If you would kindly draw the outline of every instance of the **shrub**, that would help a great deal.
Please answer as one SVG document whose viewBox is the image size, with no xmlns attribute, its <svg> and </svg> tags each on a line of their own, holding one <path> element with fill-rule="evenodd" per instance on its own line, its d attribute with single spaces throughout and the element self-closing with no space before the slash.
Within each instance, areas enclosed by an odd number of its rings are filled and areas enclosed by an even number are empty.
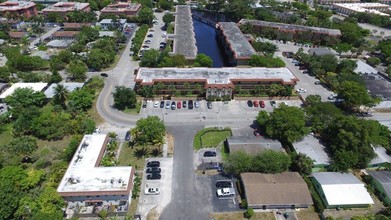
<svg viewBox="0 0 391 220">
<path fill-rule="evenodd" d="M 254 213 L 254 210 L 252 208 L 248 208 L 244 213 L 244 217 L 249 219 L 253 217 Z"/>
</svg>

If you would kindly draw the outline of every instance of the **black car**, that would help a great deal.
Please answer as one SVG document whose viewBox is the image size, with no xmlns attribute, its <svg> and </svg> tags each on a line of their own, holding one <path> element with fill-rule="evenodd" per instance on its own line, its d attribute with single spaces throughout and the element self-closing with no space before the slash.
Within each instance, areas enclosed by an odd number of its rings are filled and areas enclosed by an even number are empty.
<svg viewBox="0 0 391 220">
<path fill-rule="evenodd" d="M 193 107 L 193 100 L 189 100 L 188 103 L 188 109 L 193 109 L 194 105 Z"/>
<path fill-rule="evenodd" d="M 146 173 L 161 173 L 161 168 L 155 167 L 149 167 L 151 168 L 147 168 Z"/>
<path fill-rule="evenodd" d="M 147 106 L 147 101 L 143 101 L 142 108 L 146 108 Z"/>
<path fill-rule="evenodd" d="M 253 107 L 253 102 L 250 100 L 248 100 L 247 103 L 248 107 Z"/>
<path fill-rule="evenodd" d="M 130 131 L 127 131 L 125 136 L 125 140 L 128 141 L 129 141 L 131 136 L 130 135 Z"/>
<path fill-rule="evenodd" d="M 229 188 L 233 187 L 232 184 L 232 182 L 230 181 L 219 181 L 217 182 L 216 183 L 216 187 L 219 188 L 226 188 L 230 187 Z"/>
<path fill-rule="evenodd" d="M 212 109 L 212 104 L 209 100 L 207 103 L 207 107 L 208 109 Z"/>
<path fill-rule="evenodd" d="M 101 73 L 100 76 L 104 77 L 108 77 L 108 74 L 106 73 Z"/>
<path fill-rule="evenodd" d="M 153 37 L 153 34 L 148 34 L 147 37 L 149 37 L 149 38 Z"/>
<path fill-rule="evenodd" d="M 182 101 L 182 106 L 183 108 L 187 108 L 187 102 L 186 101 Z"/>
<path fill-rule="evenodd" d="M 161 101 L 160 104 L 160 108 L 164 108 L 164 106 L 165 102 L 163 101 Z"/>
<path fill-rule="evenodd" d="M 205 157 L 216 157 L 217 153 L 213 151 L 205 151 L 203 155 Z"/>
<path fill-rule="evenodd" d="M 171 103 L 171 110 L 175 110 L 176 108 L 176 103 L 177 102 L 173 101 Z"/>
<path fill-rule="evenodd" d="M 158 161 L 151 161 L 147 163 L 147 167 L 160 167 L 160 162 Z"/>
<path fill-rule="evenodd" d="M 151 173 L 147 175 L 147 180 L 160 180 L 161 179 L 161 175 L 158 173 Z"/>
</svg>

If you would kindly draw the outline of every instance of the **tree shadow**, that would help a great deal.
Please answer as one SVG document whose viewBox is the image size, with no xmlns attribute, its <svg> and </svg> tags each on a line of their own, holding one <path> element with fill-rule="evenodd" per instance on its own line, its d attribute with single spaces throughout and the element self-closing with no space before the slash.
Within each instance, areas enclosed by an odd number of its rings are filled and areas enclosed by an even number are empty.
<svg viewBox="0 0 391 220">
<path fill-rule="evenodd" d="M 135 150 L 134 155 L 137 159 L 140 159 L 148 154 L 148 150 L 145 148 L 139 148 Z"/>
<path fill-rule="evenodd" d="M 162 153 L 162 151 L 158 148 L 154 148 L 151 153 L 152 156 L 157 157 L 161 155 Z"/>
</svg>

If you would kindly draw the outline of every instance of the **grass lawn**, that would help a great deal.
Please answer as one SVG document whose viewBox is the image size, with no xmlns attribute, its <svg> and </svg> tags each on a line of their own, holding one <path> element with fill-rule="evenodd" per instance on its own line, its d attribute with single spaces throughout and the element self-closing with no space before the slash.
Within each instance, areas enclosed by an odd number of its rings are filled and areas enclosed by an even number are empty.
<svg viewBox="0 0 391 220">
<path fill-rule="evenodd" d="M 311 207 L 307 209 L 300 209 L 300 211 L 297 211 L 296 214 L 298 218 L 298 219 L 303 220 L 318 220 L 320 219 L 319 216 L 314 209 L 314 207 Z"/>
<path fill-rule="evenodd" d="M 5 145 L 9 143 L 12 138 L 11 129 L 12 129 L 10 124 L 6 126 L 5 125 L 5 130 L 1 133 L 0 134 L 0 146 L 3 145 Z"/>
<path fill-rule="evenodd" d="M 136 108 L 130 109 L 125 109 L 123 112 L 128 114 L 135 115 L 139 114 L 141 107 L 141 101 L 138 101 L 136 105 Z"/>
<path fill-rule="evenodd" d="M 217 220 L 247 220 L 247 218 L 244 218 L 243 212 L 223 212 L 221 213 L 211 213 L 209 217 L 214 219 Z M 255 212 L 254 216 L 250 219 L 274 220 L 275 220 L 274 214 L 270 212 Z"/>
<path fill-rule="evenodd" d="M 193 144 L 195 149 L 198 150 L 201 148 L 212 147 L 216 147 L 219 143 L 223 141 L 228 137 L 232 136 L 231 130 L 221 130 L 214 128 L 207 128 L 199 131 L 195 136 Z"/>
<path fill-rule="evenodd" d="M 136 170 L 142 170 L 145 164 L 145 159 L 149 157 L 159 156 L 163 153 L 161 148 L 157 153 L 156 150 L 153 154 L 153 149 L 157 149 L 157 147 L 153 146 L 147 146 L 144 148 L 148 150 L 147 151 L 143 151 L 142 147 L 140 147 L 136 146 L 132 148 L 127 146 L 127 142 L 125 142 L 120 153 L 117 166 L 132 166 L 136 168 Z"/>
</svg>

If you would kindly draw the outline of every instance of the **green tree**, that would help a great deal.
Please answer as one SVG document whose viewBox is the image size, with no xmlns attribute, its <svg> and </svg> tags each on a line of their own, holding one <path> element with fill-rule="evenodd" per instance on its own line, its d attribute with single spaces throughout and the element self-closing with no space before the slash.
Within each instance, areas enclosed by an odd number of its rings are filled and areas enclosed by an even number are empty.
<svg viewBox="0 0 391 220">
<path fill-rule="evenodd" d="M 69 107 L 75 111 L 79 112 L 80 111 L 86 111 L 92 107 L 94 96 L 85 89 L 77 89 L 70 93 L 69 100 Z"/>
<path fill-rule="evenodd" d="M 50 83 L 58 83 L 62 81 L 62 77 L 61 76 L 57 70 L 53 70 L 52 73 L 52 74 L 50 78 Z"/>
<path fill-rule="evenodd" d="M 159 51 L 155 49 L 151 49 L 151 50 L 146 51 L 143 56 L 140 63 L 140 67 L 157 67 L 160 61 L 160 53 Z"/>
<path fill-rule="evenodd" d="M 43 92 L 37 92 L 33 90 L 30 88 L 17 88 L 12 95 L 8 96 L 3 101 L 13 108 L 12 111 L 20 111 L 20 110 L 34 106 L 38 107 L 42 107 L 46 98 L 46 97 Z"/>
<path fill-rule="evenodd" d="M 64 160 L 68 162 L 71 161 L 72 158 L 78 147 L 81 140 L 82 140 L 82 136 L 80 135 L 73 135 L 67 147 L 65 148 L 63 156 Z"/>
<path fill-rule="evenodd" d="M 65 104 L 69 96 L 69 92 L 65 86 L 61 84 L 57 84 L 57 85 L 54 89 L 54 95 L 53 100 L 55 104 L 59 104 L 59 105 L 63 106 L 64 109 L 66 106 Z"/>
<path fill-rule="evenodd" d="M 321 132 L 325 129 L 332 123 L 334 119 L 343 115 L 342 111 L 338 108 L 332 103 L 328 102 L 317 102 L 319 103 L 314 103 L 305 108 L 307 125 L 309 125 L 314 132 Z"/>
<path fill-rule="evenodd" d="M 127 108 L 135 108 L 136 106 L 137 101 L 135 92 L 130 88 L 129 88 L 122 86 L 117 86 L 116 85 L 115 90 L 113 93 L 114 101 L 114 105 L 117 109 L 122 110 L 126 109 Z"/>
<path fill-rule="evenodd" d="M 38 149 L 37 143 L 37 139 L 35 137 L 29 136 L 22 136 L 12 139 L 10 142 L 7 146 L 7 150 L 12 154 L 15 154 L 21 156 L 28 156 Z"/>
<path fill-rule="evenodd" d="M 198 54 L 195 59 L 193 66 L 198 67 L 212 67 L 213 63 L 213 61 L 210 57 L 206 55 L 201 53 L 202 54 Z"/>
<path fill-rule="evenodd" d="M 279 140 L 285 142 L 292 143 L 303 138 L 307 133 L 308 135 L 309 130 L 306 126 L 304 112 L 300 108 L 289 106 L 283 105 L 273 111 L 270 115 L 270 119 L 266 126 L 266 134 L 271 137 Z"/>
<path fill-rule="evenodd" d="M 86 73 L 88 69 L 86 65 L 81 61 L 72 61 L 68 66 L 67 68 L 67 72 L 71 75 L 72 79 L 78 82 L 83 82 L 86 78 Z"/>
<path fill-rule="evenodd" d="M 166 13 L 165 15 L 164 13 L 163 19 L 162 17 L 164 23 L 165 23 L 166 26 L 169 26 L 167 25 L 171 23 L 175 20 L 175 16 L 171 13 Z"/>
<path fill-rule="evenodd" d="M 166 10 L 171 10 L 173 6 L 173 2 L 170 0 L 159 0 L 158 3 L 159 8 Z"/>
<path fill-rule="evenodd" d="M 343 102 L 345 106 L 351 109 L 356 109 L 361 106 L 369 106 L 375 103 L 377 101 L 373 99 L 372 99 L 364 86 L 356 82 L 350 81 L 345 81 L 340 84 L 340 87 L 338 91 L 339 96 L 343 99 L 344 99 L 344 102 Z"/>
<path fill-rule="evenodd" d="M 310 106 L 321 102 L 321 96 L 319 95 L 311 95 L 307 96 L 305 100 L 307 105 Z"/>
<path fill-rule="evenodd" d="M 253 159 L 251 155 L 247 154 L 243 151 L 238 151 L 229 154 L 225 162 L 225 171 L 228 173 L 239 176 L 241 173 L 248 172 L 253 169 L 252 159 Z"/>
<path fill-rule="evenodd" d="M 348 59 L 343 59 L 345 60 L 341 60 L 338 65 L 337 70 L 339 72 L 344 72 L 353 73 L 357 66 L 357 65 L 356 61 Z"/>
<path fill-rule="evenodd" d="M 134 135 L 134 140 L 138 143 L 144 145 L 148 143 L 156 144 L 159 143 L 163 143 L 163 138 L 165 134 L 165 128 L 164 124 L 160 119 L 159 117 L 155 116 L 149 116 L 146 118 L 144 118 L 137 121 L 136 126 L 132 131 L 133 137 Z"/>
<path fill-rule="evenodd" d="M 154 18 L 154 16 L 153 12 L 151 8 L 142 8 L 139 12 L 136 19 L 139 23 L 151 25 Z"/>
<path fill-rule="evenodd" d="M 276 52 L 278 48 L 275 44 L 268 42 L 253 42 L 252 45 L 256 51 L 258 51 L 264 53 L 264 54 L 269 56 L 273 56 L 275 52 Z"/>
<path fill-rule="evenodd" d="M 375 57 L 371 57 L 367 59 L 367 63 L 372 66 L 375 67 L 381 63 L 381 60 L 379 58 Z"/>
<path fill-rule="evenodd" d="M 262 131 L 265 132 L 266 130 L 266 126 L 268 122 L 270 119 L 269 113 L 265 111 L 264 112 L 263 110 L 259 112 L 257 118 L 256 116 L 256 120 Z"/>
<path fill-rule="evenodd" d="M 298 172 L 302 175 L 308 175 L 312 173 L 312 168 L 314 164 L 314 162 L 311 158 L 304 154 L 300 153 L 293 156 L 292 157 L 291 161 L 292 161 L 291 165 L 290 170 Z"/>
<path fill-rule="evenodd" d="M 253 172 L 270 173 L 280 173 L 288 170 L 290 163 L 291 163 L 290 158 L 286 153 L 267 149 L 256 155 L 253 159 Z"/>
</svg>

